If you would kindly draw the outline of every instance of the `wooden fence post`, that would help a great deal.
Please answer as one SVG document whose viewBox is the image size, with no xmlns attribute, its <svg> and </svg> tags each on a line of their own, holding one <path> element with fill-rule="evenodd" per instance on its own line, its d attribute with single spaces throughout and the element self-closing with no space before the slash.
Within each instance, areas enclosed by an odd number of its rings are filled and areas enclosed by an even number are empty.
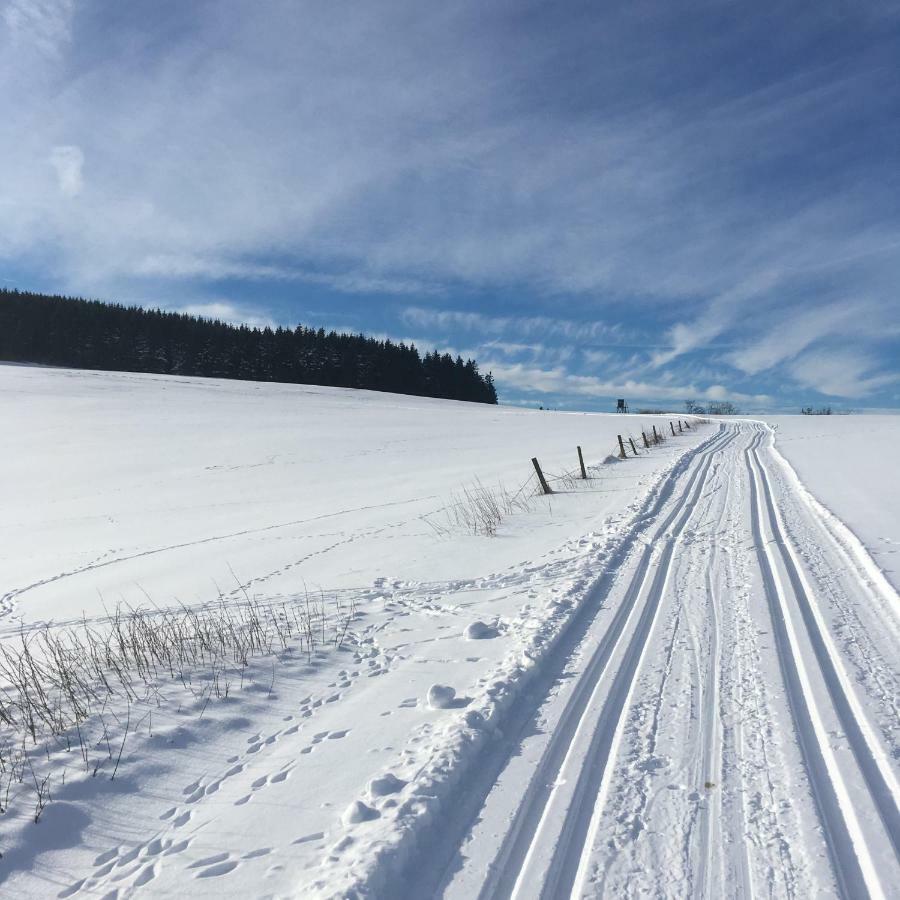
<svg viewBox="0 0 900 900">
<path fill-rule="evenodd" d="M 545 478 L 540 466 L 537 457 L 531 459 L 542 489 L 544 494 L 551 494 L 552 492 Z"/>
<path fill-rule="evenodd" d="M 582 453 L 581 445 L 577 446 L 577 451 L 581 473 L 582 479 L 587 480 L 587 475 Z"/>
<path fill-rule="evenodd" d="M 641 434 L 642 434 L 644 445 L 645 448 L 649 450 L 650 446 L 646 433 L 642 430 Z"/>
<path fill-rule="evenodd" d="M 626 454 L 622 436 L 618 434 L 618 441 L 620 449 L 620 459 L 626 459 Z"/>
<path fill-rule="evenodd" d="M 670 421 L 670 425 L 671 433 L 674 438 L 675 434 L 674 426 L 671 420 Z"/>
<path fill-rule="evenodd" d="M 638 456 L 637 451 L 634 442 L 633 438 L 629 438 L 629 442 L 632 450 L 635 456 Z"/>
<path fill-rule="evenodd" d="M 682 424 L 681 420 L 679 418 L 679 433 L 683 433 Z"/>
<path fill-rule="evenodd" d="M 660 437 L 657 432 L 655 424 L 651 427 L 653 428 L 654 441 L 655 445 L 660 443 Z"/>
</svg>

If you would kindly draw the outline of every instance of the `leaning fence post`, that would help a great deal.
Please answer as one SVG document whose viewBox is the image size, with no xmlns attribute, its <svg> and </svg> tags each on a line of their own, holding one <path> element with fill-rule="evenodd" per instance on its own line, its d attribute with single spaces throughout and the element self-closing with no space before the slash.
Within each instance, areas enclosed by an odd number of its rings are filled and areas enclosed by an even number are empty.
<svg viewBox="0 0 900 900">
<path fill-rule="evenodd" d="M 623 440 L 621 435 L 618 435 L 618 441 L 620 449 L 620 459 L 626 459 L 626 454 L 624 445 Z"/>
<path fill-rule="evenodd" d="M 642 429 L 641 435 L 642 434 L 645 449 L 649 449 L 650 445 L 646 434 Z"/>
<path fill-rule="evenodd" d="M 679 433 L 683 433 L 682 424 L 681 420 L 677 420 L 679 421 Z"/>
<path fill-rule="evenodd" d="M 540 466 L 537 457 L 531 459 L 542 489 L 543 494 L 551 494 L 552 492 L 545 478 Z"/>
<path fill-rule="evenodd" d="M 633 452 L 636 457 L 637 455 L 637 451 L 634 442 L 633 438 L 630 437 L 629 440 L 630 445 Z"/>
<path fill-rule="evenodd" d="M 671 433 L 674 438 L 675 434 L 674 426 L 671 420 L 670 421 L 670 425 Z"/>
<path fill-rule="evenodd" d="M 660 441 L 660 437 L 657 432 L 655 424 L 651 427 L 653 428 L 654 442 L 657 445 Z"/>
<path fill-rule="evenodd" d="M 587 476 L 586 469 L 583 458 L 582 450 L 581 445 L 577 446 L 577 451 L 581 473 L 582 479 L 587 480 Z"/>
</svg>

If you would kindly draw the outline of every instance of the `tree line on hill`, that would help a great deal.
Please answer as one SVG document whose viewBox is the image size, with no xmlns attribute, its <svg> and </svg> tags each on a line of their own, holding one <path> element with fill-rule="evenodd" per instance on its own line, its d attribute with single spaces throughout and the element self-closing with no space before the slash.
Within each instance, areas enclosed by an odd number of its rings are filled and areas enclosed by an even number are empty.
<svg viewBox="0 0 900 900">
<path fill-rule="evenodd" d="M 739 410 L 731 401 L 707 401 L 705 406 L 693 400 L 686 400 L 685 405 L 687 413 L 695 415 L 734 415 L 738 414 Z"/>
<path fill-rule="evenodd" d="M 182 313 L 131 307 L 91 300 L 0 289 L 0 360 L 81 368 L 338 386 L 494 404 L 498 400 L 492 376 L 480 374 L 476 361 L 433 351 L 421 356 L 414 345 L 298 325 L 295 329 L 239 326 Z"/>
</svg>

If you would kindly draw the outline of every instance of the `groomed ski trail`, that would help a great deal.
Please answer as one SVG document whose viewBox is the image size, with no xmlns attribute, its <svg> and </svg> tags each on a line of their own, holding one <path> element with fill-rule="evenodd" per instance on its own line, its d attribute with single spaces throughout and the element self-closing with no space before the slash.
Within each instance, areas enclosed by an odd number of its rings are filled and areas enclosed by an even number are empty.
<svg viewBox="0 0 900 900">
<path fill-rule="evenodd" d="M 543 660 L 547 678 L 536 677 L 493 746 L 485 747 L 482 775 L 463 782 L 458 807 L 415 848 L 403 870 L 360 891 L 380 895 L 467 897 L 696 896 L 796 896 L 891 897 L 899 885 L 897 750 L 870 718 L 883 721 L 884 696 L 876 688 L 897 675 L 873 670 L 871 678 L 859 678 L 860 660 L 897 660 L 896 595 L 886 598 L 884 580 L 873 576 L 871 560 L 814 503 L 774 450 L 772 431 L 761 423 L 735 422 L 698 448 L 672 475 L 650 515 L 651 527 L 635 531 L 611 577 L 599 571 L 593 597 L 576 641 L 559 643 L 565 658 Z M 885 619 L 878 635 L 856 631 L 854 643 L 873 646 L 853 661 L 854 677 L 833 632 L 835 619 L 848 604 L 867 604 L 867 621 Z M 797 534 L 825 554 L 812 568 L 791 540 Z M 836 601 L 827 566 L 842 572 L 843 606 Z"/>
</svg>

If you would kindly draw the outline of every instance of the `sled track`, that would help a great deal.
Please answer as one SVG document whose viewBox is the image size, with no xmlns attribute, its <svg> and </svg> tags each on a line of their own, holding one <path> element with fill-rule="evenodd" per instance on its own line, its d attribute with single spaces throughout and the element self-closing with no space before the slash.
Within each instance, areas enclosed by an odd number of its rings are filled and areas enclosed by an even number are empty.
<svg viewBox="0 0 900 900">
<path fill-rule="evenodd" d="M 885 896 L 856 809 L 866 798 L 853 798 L 848 785 L 847 761 L 833 751 L 811 680 L 820 677 L 826 688 L 833 710 L 839 720 L 868 793 L 897 856 L 900 825 L 897 784 L 883 752 L 856 699 L 832 641 L 815 606 L 814 596 L 787 536 L 774 500 L 770 480 L 759 451 L 766 433 L 760 428 L 744 452 L 750 481 L 752 528 L 775 636 L 776 646 L 795 730 L 825 835 L 835 876 L 842 893 L 848 897 Z M 818 671 L 810 674 L 800 647 L 801 628 L 813 651 Z"/>
</svg>

